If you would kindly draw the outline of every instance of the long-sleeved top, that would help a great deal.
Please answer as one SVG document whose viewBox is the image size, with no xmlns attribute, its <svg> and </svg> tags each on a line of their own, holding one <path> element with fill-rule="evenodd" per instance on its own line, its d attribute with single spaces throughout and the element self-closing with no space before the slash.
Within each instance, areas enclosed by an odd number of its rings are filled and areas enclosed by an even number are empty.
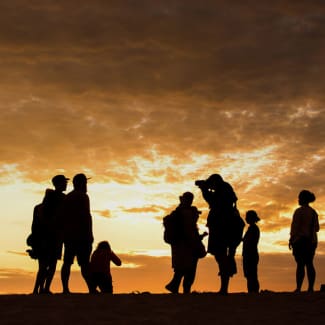
<svg viewBox="0 0 325 325">
<path fill-rule="evenodd" d="M 96 249 L 93 253 L 91 257 L 90 266 L 90 271 L 93 273 L 104 273 L 108 275 L 110 275 L 110 262 L 112 262 L 119 267 L 122 263 L 119 257 L 112 251 L 110 251 L 106 249 Z"/>
</svg>

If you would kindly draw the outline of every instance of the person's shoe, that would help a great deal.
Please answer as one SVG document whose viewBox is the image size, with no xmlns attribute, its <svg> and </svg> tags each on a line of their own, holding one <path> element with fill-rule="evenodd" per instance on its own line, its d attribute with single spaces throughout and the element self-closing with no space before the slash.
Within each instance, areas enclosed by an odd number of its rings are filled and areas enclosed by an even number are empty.
<svg viewBox="0 0 325 325">
<path fill-rule="evenodd" d="M 89 294 L 99 294 L 100 292 L 96 289 L 91 289 L 90 291 L 89 289 Z"/>
<path fill-rule="evenodd" d="M 170 283 L 166 285 L 165 288 L 169 291 L 174 294 L 177 294 L 178 293 L 178 289 L 171 285 L 173 284 Z"/>
</svg>

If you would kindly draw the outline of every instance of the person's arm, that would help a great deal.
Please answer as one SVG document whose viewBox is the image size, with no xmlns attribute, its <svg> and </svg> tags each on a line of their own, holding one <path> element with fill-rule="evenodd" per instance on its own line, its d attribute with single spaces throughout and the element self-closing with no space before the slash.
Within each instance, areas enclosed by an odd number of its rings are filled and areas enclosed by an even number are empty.
<svg viewBox="0 0 325 325">
<path fill-rule="evenodd" d="M 318 215 L 317 213 L 314 209 L 314 219 L 315 217 L 314 228 L 315 232 L 319 232 L 320 229 Z"/>
<path fill-rule="evenodd" d="M 292 247 L 292 242 L 293 244 L 296 239 L 298 226 L 298 220 L 297 222 L 298 215 L 298 211 L 297 209 L 294 213 L 292 220 L 290 231 L 289 248 L 290 250 Z"/>
<path fill-rule="evenodd" d="M 120 266 L 121 266 L 122 262 L 120 258 L 112 251 L 111 250 L 110 256 L 111 260 L 115 265 Z"/>
<path fill-rule="evenodd" d="M 89 238 L 92 242 L 94 240 L 93 236 L 92 223 L 92 218 L 90 210 L 90 202 L 89 197 L 86 193 L 84 196 L 84 203 L 83 201 L 84 207 L 84 211 L 86 215 L 86 219 L 88 223 L 87 228 L 88 226 Z"/>
</svg>

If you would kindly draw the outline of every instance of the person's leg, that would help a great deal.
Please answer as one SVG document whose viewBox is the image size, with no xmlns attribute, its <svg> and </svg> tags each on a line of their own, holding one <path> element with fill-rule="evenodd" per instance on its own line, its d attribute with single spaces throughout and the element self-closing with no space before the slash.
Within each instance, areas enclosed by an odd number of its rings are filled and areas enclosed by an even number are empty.
<svg viewBox="0 0 325 325">
<path fill-rule="evenodd" d="M 172 293 L 178 293 L 180 284 L 181 281 L 183 276 L 183 272 L 176 270 L 174 270 L 174 274 L 172 279 L 165 287 L 166 289 Z"/>
<path fill-rule="evenodd" d="M 97 288 L 100 284 L 101 282 L 101 278 L 99 273 L 96 273 L 90 272 L 89 277 L 88 275 L 89 293 L 98 293 Z"/>
<path fill-rule="evenodd" d="M 252 292 L 257 293 L 259 293 L 260 286 L 259 284 L 257 272 L 254 274 L 253 281 L 253 285 Z"/>
<path fill-rule="evenodd" d="M 297 261 L 296 274 L 296 287 L 295 291 L 300 293 L 301 289 L 305 275 L 305 265 L 303 261 Z"/>
<path fill-rule="evenodd" d="M 189 293 L 191 292 L 191 288 L 194 282 L 195 278 L 197 265 L 197 261 L 196 261 L 192 268 L 185 272 L 184 276 L 183 285 L 183 292 L 185 293 Z"/>
<path fill-rule="evenodd" d="M 247 276 L 247 285 L 248 293 L 259 293 L 259 282 L 257 278 L 256 274 L 251 274 Z"/>
<path fill-rule="evenodd" d="M 258 293 L 259 291 L 259 285 L 257 273 L 257 265 L 256 260 L 252 259 L 254 260 L 250 261 L 250 265 L 248 265 L 246 272 L 247 276 L 248 290 L 249 293 Z"/>
<path fill-rule="evenodd" d="M 316 273 L 313 262 L 314 257 L 316 248 L 316 245 L 311 244 L 306 256 L 306 266 L 308 282 L 308 292 L 313 292 L 314 290 L 314 286 L 316 275 Z"/>
<path fill-rule="evenodd" d="M 219 292 L 219 293 L 223 295 L 227 295 L 228 294 L 229 278 L 231 278 L 227 275 L 221 275 L 221 286 Z"/>
<path fill-rule="evenodd" d="M 91 242 L 86 241 L 82 241 L 78 244 L 77 251 L 77 260 L 81 270 L 81 274 L 87 285 L 89 292 L 89 293 L 93 293 L 92 290 L 93 290 L 90 277 L 90 267 L 89 269 L 90 263 L 90 257 L 92 249 L 92 245 Z"/>
<path fill-rule="evenodd" d="M 45 283 L 43 293 L 52 293 L 50 292 L 50 288 L 56 269 L 57 261 L 58 260 L 54 257 L 49 263 L 47 270 L 47 275 L 45 281 Z"/>
<path fill-rule="evenodd" d="M 42 293 L 45 279 L 46 277 L 47 271 L 46 267 L 47 267 L 46 263 L 41 259 L 39 259 L 38 262 L 38 270 L 35 281 L 33 292 L 33 294 L 37 294 Z"/>
<path fill-rule="evenodd" d="M 218 264 L 219 268 L 219 273 L 221 280 L 221 284 L 220 288 L 219 293 L 222 294 L 226 295 L 228 293 L 229 277 L 228 264 L 228 260 L 227 251 L 225 250 L 220 251 L 220 252 L 214 256 Z"/>
<path fill-rule="evenodd" d="M 81 274 L 87 285 L 89 292 L 89 293 L 93 293 L 93 288 L 91 282 L 89 268 L 89 263 L 84 263 L 80 265 L 81 273 Z"/>
<path fill-rule="evenodd" d="M 63 289 L 63 293 L 70 293 L 69 286 L 69 280 L 70 276 L 71 264 L 66 262 L 64 262 L 61 269 L 61 280 Z"/>
<path fill-rule="evenodd" d="M 106 274 L 100 274 L 100 276 L 99 287 L 102 293 L 113 293 L 112 278 L 110 275 Z"/>
<path fill-rule="evenodd" d="M 313 292 L 314 290 L 314 285 L 316 276 L 316 272 L 314 267 L 313 262 L 311 262 L 306 265 L 307 272 L 308 284 L 308 292 Z"/>
<path fill-rule="evenodd" d="M 64 254 L 63 264 L 61 270 L 61 279 L 63 291 L 64 294 L 70 293 L 69 286 L 69 281 L 71 269 L 71 264 L 72 266 L 73 262 L 75 254 L 74 247 L 73 243 L 65 243 L 64 246 L 65 247 Z"/>
</svg>

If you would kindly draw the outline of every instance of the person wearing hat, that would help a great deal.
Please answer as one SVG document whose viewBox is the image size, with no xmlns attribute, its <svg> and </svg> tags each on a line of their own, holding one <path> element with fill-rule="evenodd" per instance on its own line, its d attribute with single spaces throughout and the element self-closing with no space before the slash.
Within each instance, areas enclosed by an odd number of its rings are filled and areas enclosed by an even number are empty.
<svg viewBox="0 0 325 325">
<path fill-rule="evenodd" d="M 61 216 L 63 204 L 66 196 L 63 192 L 66 191 L 68 179 L 63 175 L 57 175 L 52 178 L 52 183 L 55 189 L 47 189 L 43 201 L 34 211 L 34 215 L 32 229 L 33 236 L 38 243 L 38 250 L 37 257 L 39 264 L 39 268 L 37 274 L 33 293 L 37 294 L 41 293 L 46 294 L 51 294 L 50 287 L 56 270 L 57 260 L 61 259 L 62 251 L 61 224 Z"/>
<path fill-rule="evenodd" d="M 230 277 L 237 273 L 235 257 L 236 249 L 240 243 L 242 238 L 242 233 L 244 222 L 240 217 L 239 212 L 236 207 L 237 197 L 232 187 L 229 183 L 224 181 L 220 174 L 212 174 L 205 180 L 199 180 L 195 182 L 201 191 L 204 199 L 208 204 L 210 210 L 207 219 L 207 227 L 209 228 L 208 247 L 208 253 L 214 256 L 219 268 L 219 274 L 221 281 L 219 293 L 223 295 L 228 295 L 228 290 Z"/>
<path fill-rule="evenodd" d="M 250 210 L 246 212 L 246 216 L 245 220 L 249 226 L 243 238 L 243 247 L 242 251 L 243 261 L 243 271 L 247 281 L 247 287 L 248 293 L 257 293 L 259 292 L 258 269 L 259 256 L 258 249 L 258 244 L 260 236 L 260 231 L 256 223 L 260 220 L 255 210 Z"/>
<path fill-rule="evenodd" d="M 80 267 L 82 276 L 86 283 L 90 293 L 91 291 L 91 287 L 89 281 L 89 266 L 90 256 L 92 249 L 93 238 L 92 221 L 92 217 L 90 211 L 90 205 L 89 198 L 87 194 L 87 184 L 88 178 L 83 174 L 78 174 L 73 177 L 73 190 L 67 194 L 65 201 L 63 213 L 63 230 L 64 258 L 61 273 L 61 277 L 63 289 L 63 293 L 70 293 L 69 286 L 70 270 L 76 256 L 78 264 Z"/>
</svg>

